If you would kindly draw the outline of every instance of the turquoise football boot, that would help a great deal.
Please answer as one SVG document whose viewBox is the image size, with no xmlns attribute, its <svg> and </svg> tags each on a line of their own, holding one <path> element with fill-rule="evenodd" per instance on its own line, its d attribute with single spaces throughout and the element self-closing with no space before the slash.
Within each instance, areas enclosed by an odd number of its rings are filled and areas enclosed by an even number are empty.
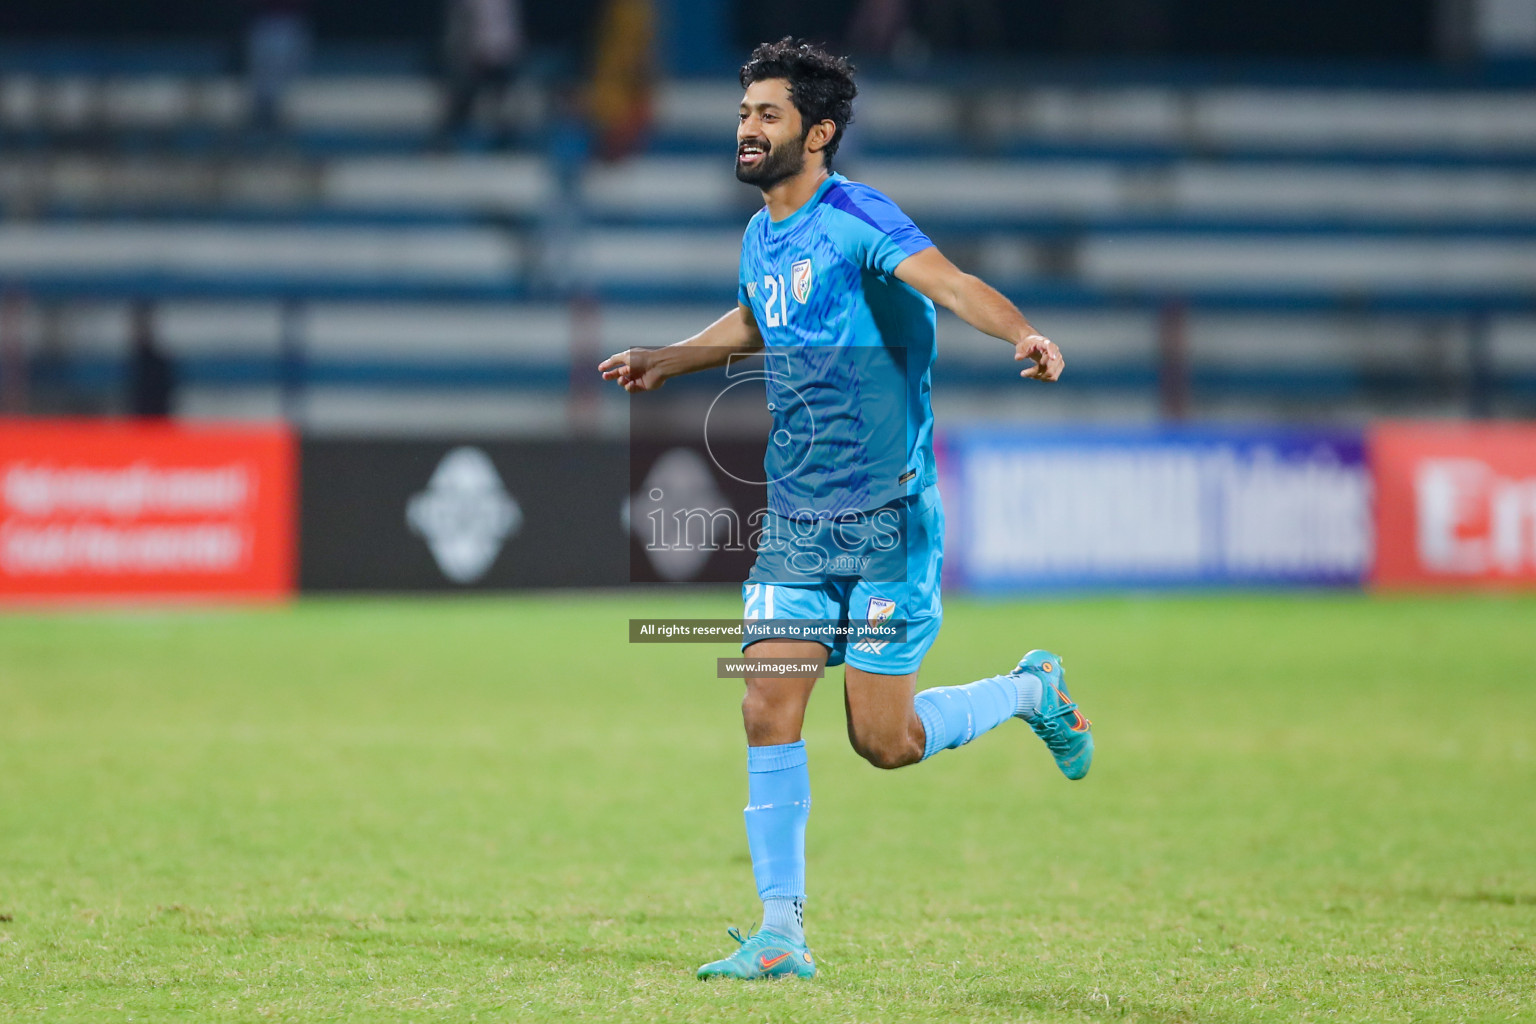
<svg viewBox="0 0 1536 1024">
<path fill-rule="evenodd" d="M 811 979 L 816 975 L 816 965 L 808 949 L 772 932 L 760 931 L 744 938 L 736 928 L 730 928 L 729 933 L 741 946 L 729 957 L 702 965 L 696 973 L 700 980 L 722 977 L 750 980 L 774 978 L 788 978 Z"/>
<path fill-rule="evenodd" d="M 1094 751 L 1091 723 L 1078 709 L 1078 705 L 1072 701 L 1066 686 L 1060 658 L 1046 650 L 1033 650 L 1025 656 L 1011 674 L 1029 673 L 1039 678 L 1042 684 L 1042 694 L 1038 713 L 1031 717 L 1019 715 L 1046 744 L 1063 774 L 1070 780 L 1083 779 L 1091 767 Z"/>
</svg>

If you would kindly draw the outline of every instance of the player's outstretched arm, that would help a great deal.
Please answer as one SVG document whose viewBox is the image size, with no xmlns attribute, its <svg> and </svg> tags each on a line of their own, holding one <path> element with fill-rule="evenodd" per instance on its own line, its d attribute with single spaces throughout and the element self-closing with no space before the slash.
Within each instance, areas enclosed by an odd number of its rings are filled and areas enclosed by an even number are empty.
<svg viewBox="0 0 1536 1024">
<path fill-rule="evenodd" d="M 615 381 L 628 392 L 655 390 L 672 377 L 725 365 L 733 354 L 756 352 L 763 347 L 763 340 L 750 307 L 739 305 L 697 335 L 678 343 L 658 349 L 629 349 L 608 357 L 598 367 L 605 380 Z"/>
<path fill-rule="evenodd" d="M 1007 298 L 979 278 L 961 271 L 935 248 L 931 246 L 908 257 L 895 268 L 896 277 L 947 309 L 978 330 L 1012 344 L 1015 349 L 1015 359 L 1032 363 L 1020 373 L 1021 377 L 1049 382 L 1058 380 L 1064 368 L 1064 360 L 1056 345 L 1037 331 Z"/>
</svg>

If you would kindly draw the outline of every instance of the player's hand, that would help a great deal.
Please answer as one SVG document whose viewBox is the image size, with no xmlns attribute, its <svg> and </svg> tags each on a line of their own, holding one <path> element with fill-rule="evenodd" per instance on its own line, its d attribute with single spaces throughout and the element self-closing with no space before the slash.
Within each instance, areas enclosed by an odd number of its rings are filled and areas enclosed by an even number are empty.
<svg viewBox="0 0 1536 1024">
<path fill-rule="evenodd" d="M 1058 347 L 1048 339 L 1037 334 L 1027 336 L 1015 345 L 1015 361 L 1029 360 L 1033 364 L 1021 371 L 1020 377 L 1047 382 L 1057 381 L 1064 369 L 1064 360 Z"/>
<path fill-rule="evenodd" d="M 655 353 L 651 350 L 641 349 L 629 349 L 611 356 L 598 365 L 604 380 L 615 381 L 628 392 L 652 391 L 662 386 L 667 378 L 656 365 Z"/>
</svg>

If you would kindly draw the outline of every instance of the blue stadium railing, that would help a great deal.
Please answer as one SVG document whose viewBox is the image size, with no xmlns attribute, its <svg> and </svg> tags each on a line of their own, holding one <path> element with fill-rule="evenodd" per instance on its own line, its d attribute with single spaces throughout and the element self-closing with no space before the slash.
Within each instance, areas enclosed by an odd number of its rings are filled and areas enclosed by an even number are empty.
<svg viewBox="0 0 1536 1024">
<path fill-rule="evenodd" d="M 1010 290 L 1010 298 L 1030 311 L 1239 312 L 1259 316 L 1304 313 L 1407 315 L 1465 323 L 1474 345 L 1482 346 L 1465 369 L 1450 377 L 1421 368 L 1296 365 L 1263 367 L 1186 366 L 1179 385 L 1189 396 L 1323 401 L 1368 397 L 1442 400 L 1450 393 L 1481 410 L 1502 402 L 1536 409 L 1536 371 L 1496 371 L 1486 362 L 1489 321 L 1494 315 L 1536 314 L 1536 283 L 1532 289 L 1430 294 L 1419 290 L 1371 291 L 1214 289 L 1181 291 L 1094 288 L 1064 283 L 1042 283 Z M 209 387 L 428 389 L 509 389 L 560 392 L 571 388 L 573 369 L 564 352 L 545 360 L 418 356 L 409 358 L 311 356 L 299 337 L 281 352 L 194 355 L 177 359 L 182 382 Z M 362 301 L 557 302 L 571 298 L 567 292 L 537 292 L 515 284 L 479 287 L 395 285 L 374 281 L 350 287 L 302 280 L 122 276 L 114 279 L 40 276 L 0 282 L 0 287 L 43 301 L 91 300 L 264 299 L 293 303 Z M 1149 394 L 1167 385 L 1168 368 L 1148 358 L 1074 362 L 1073 390 Z M 37 384 L 100 392 L 119 389 L 125 380 L 125 361 L 98 356 L 73 356 L 33 370 Z M 597 288 L 584 300 L 614 303 L 716 305 L 729 302 L 728 289 L 650 286 Z M 941 359 L 934 374 L 939 383 L 978 388 L 1011 387 L 1015 376 L 1007 367 Z"/>
<path fill-rule="evenodd" d="M 1477 169 L 1536 169 L 1536 139 L 1529 146 L 1471 147 L 1329 145 L 1245 143 L 1241 145 L 1205 144 L 1198 147 L 1176 143 L 1069 141 L 1047 137 L 1022 137 L 998 143 L 949 139 L 931 140 L 874 138 L 860 145 L 860 155 L 884 158 L 937 158 L 963 156 L 1023 161 L 1092 161 L 1134 166 L 1163 166 L 1192 161 L 1243 164 L 1279 162 L 1305 166 Z M 58 131 L 0 126 L 0 145 L 10 154 L 41 154 L 75 143 L 99 152 L 187 157 L 232 158 L 273 153 L 272 137 L 248 135 L 237 127 L 179 126 L 157 129 L 146 128 Z M 297 129 L 280 136 L 281 152 L 308 159 L 407 156 L 431 152 L 438 143 L 429 130 L 350 129 Z M 646 141 L 644 153 L 661 156 L 715 156 L 730 160 L 731 124 L 728 111 L 718 140 L 691 135 L 659 134 Z M 498 140 L 489 133 L 469 129 L 455 141 L 454 151 L 464 153 L 505 152 Z M 543 131 L 517 136 L 512 152 L 541 153 L 547 148 Z"/>
<path fill-rule="evenodd" d="M 970 216 L 947 214 L 918 216 L 922 227 L 931 235 L 959 239 L 977 235 L 1019 234 L 1031 240 L 1056 240 L 1094 235 L 1113 236 L 1149 235 L 1343 238 L 1523 239 L 1536 237 L 1536 214 L 1424 219 L 1375 215 L 1148 214 L 1013 214 L 1004 212 Z M 456 210 L 445 211 L 401 206 L 377 209 L 335 206 L 312 206 L 277 210 L 259 205 L 117 204 L 110 206 L 56 203 L 28 209 L 28 221 L 33 224 L 130 224 L 228 226 L 233 232 L 243 227 L 408 227 L 435 228 L 488 226 L 534 229 L 541 221 L 536 215 L 522 213 L 490 214 Z M 707 232 L 742 231 L 753 211 L 745 209 L 733 212 L 603 212 L 586 215 L 582 222 L 590 228 L 636 228 Z"/>
<path fill-rule="evenodd" d="M 410 360 L 319 359 L 229 355 L 181 357 L 176 360 L 178 379 L 184 385 L 219 388 L 271 387 L 301 391 L 311 388 L 363 388 L 375 390 L 537 391 L 562 394 L 572 387 L 571 367 L 515 360 L 421 358 Z M 1210 398 L 1337 402 L 1370 397 L 1434 401 L 1451 397 L 1476 406 L 1516 403 L 1529 409 L 1536 401 L 1536 372 L 1510 372 L 1488 375 L 1464 374 L 1451 379 L 1414 369 L 1374 370 L 1317 367 L 1220 369 L 1195 367 L 1181 384 L 1191 399 Z M 1064 391 L 1154 395 L 1167 383 L 1163 369 L 1145 360 L 1120 361 L 1110 365 L 1075 360 Z M 127 360 L 79 356 L 31 370 L 33 386 L 65 387 L 76 392 L 117 393 L 127 383 Z M 937 386 L 976 389 L 1006 389 L 1016 386 L 1016 377 L 1006 362 L 990 368 L 939 359 L 933 375 Z"/>
<path fill-rule="evenodd" d="M 1146 85 L 1192 88 L 1227 86 L 1312 87 L 1413 91 L 1463 89 L 1495 91 L 1536 88 L 1536 61 L 1526 58 L 1467 60 L 1440 63 L 1395 59 L 1327 59 L 1148 57 L 1057 58 L 1034 53 L 1014 60 L 990 56 L 934 57 L 915 71 L 894 67 L 870 58 L 857 59 L 864 81 L 896 80 L 978 87 L 1012 82 L 1080 87 Z M 42 76 L 91 74 L 114 75 L 149 73 L 195 75 L 229 73 L 239 66 L 240 40 L 232 35 L 159 41 L 111 41 L 76 39 L 12 39 L 0 41 L 0 73 L 23 73 Z M 323 38 L 313 52 L 310 69 L 314 75 L 421 74 L 430 71 L 438 60 L 438 38 L 416 42 L 345 43 Z M 571 70 L 579 57 L 566 49 L 545 46 L 533 51 L 530 63 L 545 75 Z M 735 65 L 728 64 L 703 77 L 734 79 Z"/>
<path fill-rule="evenodd" d="M 1188 287 L 1115 287 L 1042 279 L 1003 289 L 1021 308 L 1093 311 L 1128 310 L 1158 311 L 1175 304 L 1191 312 L 1389 314 L 1452 316 L 1536 313 L 1536 281 L 1527 289 L 1322 288 Z M 487 283 L 458 282 L 435 283 L 375 276 L 350 280 L 332 277 L 320 281 L 312 275 L 179 275 L 155 274 L 29 274 L 0 277 L 0 291 L 13 290 L 40 300 L 99 299 L 260 299 L 301 301 L 498 302 L 557 302 L 572 298 L 570 290 L 540 286 L 520 278 Z M 735 294 L 727 284 L 649 283 L 597 283 L 583 292 L 598 301 L 642 306 L 730 304 Z"/>
</svg>

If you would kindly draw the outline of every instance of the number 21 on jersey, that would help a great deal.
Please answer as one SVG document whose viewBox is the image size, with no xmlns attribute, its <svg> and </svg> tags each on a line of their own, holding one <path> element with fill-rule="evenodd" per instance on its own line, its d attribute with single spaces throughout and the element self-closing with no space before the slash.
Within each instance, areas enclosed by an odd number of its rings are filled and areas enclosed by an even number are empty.
<svg viewBox="0 0 1536 1024">
<path fill-rule="evenodd" d="M 766 291 L 765 306 L 765 322 L 767 327 L 787 326 L 787 299 L 784 275 L 766 275 L 763 279 L 763 286 Z"/>
</svg>

